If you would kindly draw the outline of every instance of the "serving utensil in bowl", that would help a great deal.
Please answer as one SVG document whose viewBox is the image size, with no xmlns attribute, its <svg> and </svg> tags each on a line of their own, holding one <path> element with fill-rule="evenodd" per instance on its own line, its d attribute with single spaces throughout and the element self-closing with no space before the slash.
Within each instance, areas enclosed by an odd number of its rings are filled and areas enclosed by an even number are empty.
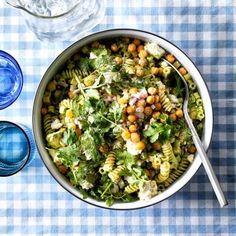
<svg viewBox="0 0 236 236">
<path fill-rule="evenodd" d="M 225 207 L 228 203 L 225 197 L 219 182 L 214 172 L 214 171 L 205 151 L 201 141 L 194 126 L 188 113 L 189 90 L 188 87 L 187 82 L 181 74 L 171 63 L 166 60 L 162 58 L 161 60 L 162 60 L 174 69 L 180 77 L 184 85 L 185 89 L 185 93 L 183 107 L 184 116 L 187 124 L 192 134 L 193 141 L 197 150 L 199 154 L 203 165 L 210 181 L 221 207 Z"/>
</svg>

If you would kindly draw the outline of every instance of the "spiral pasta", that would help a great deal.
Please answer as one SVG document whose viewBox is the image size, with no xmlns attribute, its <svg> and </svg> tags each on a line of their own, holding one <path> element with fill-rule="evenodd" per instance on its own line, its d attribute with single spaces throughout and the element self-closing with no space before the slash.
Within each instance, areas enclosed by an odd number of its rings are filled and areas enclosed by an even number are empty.
<svg viewBox="0 0 236 236">
<path fill-rule="evenodd" d="M 168 179 L 170 172 L 170 163 L 166 161 L 164 162 L 160 165 L 160 172 L 156 177 L 155 179 L 157 183 L 161 183 L 165 181 L 167 179 Z"/>
<path fill-rule="evenodd" d="M 165 159 L 163 160 L 170 161 L 171 161 L 175 159 L 175 158 L 172 147 L 169 141 L 168 141 L 162 145 L 162 149 Z"/>
<path fill-rule="evenodd" d="M 115 162 L 116 156 L 115 152 L 111 151 L 112 152 L 109 152 L 105 161 L 105 163 L 103 167 L 104 171 L 107 172 L 111 171 L 113 169 Z"/>
<path fill-rule="evenodd" d="M 43 123 L 45 134 L 47 135 L 53 132 L 52 127 L 51 129 L 52 118 L 51 114 L 46 114 L 43 118 Z"/>
<path fill-rule="evenodd" d="M 128 193 L 133 193 L 139 190 L 139 189 L 138 185 L 129 185 L 125 187 L 124 191 Z"/>
<path fill-rule="evenodd" d="M 108 174 L 109 178 L 111 179 L 113 183 L 118 183 L 120 179 L 120 174 L 125 168 L 125 166 L 121 165 L 119 166 Z"/>
<path fill-rule="evenodd" d="M 162 155 L 156 155 L 154 156 L 150 156 L 150 160 L 152 164 L 152 167 L 156 170 L 160 169 L 161 161 L 161 159 Z"/>
<path fill-rule="evenodd" d="M 160 89 L 159 91 L 160 101 L 165 111 L 166 111 L 170 112 L 173 108 L 173 106 L 170 100 L 165 93 L 165 90 L 164 89 Z"/>
<path fill-rule="evenodd" d="M 166 179 L 164 183 L 165 187 L 167 187 L 173 183 L 174 182 L 185 172 L 189 165 L 189 162 L 185 156 L 181 161 L 178 167 L 179 168 L 170 173 L 169 177 Z"/>
</svg>

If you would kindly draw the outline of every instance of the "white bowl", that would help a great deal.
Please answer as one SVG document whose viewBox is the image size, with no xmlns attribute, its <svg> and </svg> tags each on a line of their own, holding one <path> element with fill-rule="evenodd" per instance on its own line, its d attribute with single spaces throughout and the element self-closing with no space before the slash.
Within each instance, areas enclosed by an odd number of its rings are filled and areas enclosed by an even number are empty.
<svg viewBox="0 0 236 236">
<path fill-rule="evenodd" d="M 44 75 L 38 87 L 34 102 L 33 113 L 33 127 L 34 135 L 39 153 L 45 165 L 51 174 L 57 181 L 59 184 L 76 197 L 80 199 L 96 206 L 112 209 L 119 209 L 123 210 L 143 208 L 160 202 L 168 198 L 182 188 L 192 177 L 197 171 L 201 164 L 200 156 L 197 153 L 193 162 L 185 173 L 165 191 L 149 200 L 150 201 L 138 201 L 127 203 L 114 203 L 111 207 L 107 207 L 104 202 L 95 200 L 91 198 L 83 199 L 78 189 L 72 186 L 66 178 L 66 177 L 62 175 L 52 161 L 45 147 L 45 143 L 42 130 L 41 117 L 40 111 L 42 104 L 42 99 L 46 86 L 51 79 L 70 57 L 82 47 L 96 40 L 106 39 L 123 36 L 127 37 L 138 38 L 144 41 L 150 41 L 155 42 L 172 54 L 173 54 L 190 73 L 197 86 L 203 101 L 205 112 L 204 129 L 202 138 L 203 146 L 208 149 L 211 140 L 213 128 L 213 113 L 211 101 L 207 86 L 199 71 L 194 64 L 184 52 L 164 38 L 151 33 L 139 30 L 129 29 L 114 29 L 100 32 L 87 36 L 76 42 L 62 52 L 52 63 Z"/>
</svg>

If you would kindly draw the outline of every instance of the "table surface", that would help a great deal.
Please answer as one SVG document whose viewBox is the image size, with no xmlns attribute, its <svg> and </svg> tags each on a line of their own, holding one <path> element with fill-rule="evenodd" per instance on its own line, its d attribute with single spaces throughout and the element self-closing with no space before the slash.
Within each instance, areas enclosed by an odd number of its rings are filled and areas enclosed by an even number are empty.
<svg viewBox="0 0 236 236">
<path fill-rule="evenodd" d="M 77 199 L 64 190 L 51 176 L 38 156 L 34 160 L 31 165 L 12 177 L 0 178 L 0 235 L 125 235 L 231 235 L 236 235 L 236 186 L 235 182 L 236 166 L 236 65 L 236 0 L 220 0 L 216 1 L 204 0 L 183 1 L 179 0 L 160 1 L 150 0 L 114 1 L 108 0 L 106 14 L 102 22 L 89 33 L 116 27 L 131 27 L 151 31 L 168 39 L 181 48 L 190 56 L 201 72 L 210 90 L 214 109 L 214 132 L 211 146 L 208 153 L 214 169 L 229 202 L 228 206 L 222 209 L 220 208 L 207 177 L 202 167 L 186 186 L 173 196 L 159 204 L 145 209 L 129 211 L 119 211 L 100 209 L 85 203 Z M 73 42 L 46 43 L 38 41 L 25 24 L 18 11 L 0 1 L 0 49 L 6 51 L 15 57 L 19 63 L 24 73 L 24 85 L 22 93 L 16 102 L 8 108 L 0 111 L 0 119 L 21 123 L 31 127 L 32 106 L 34 95 L 40 80 L 46 69 L 55 57 Z"/>
</svg>

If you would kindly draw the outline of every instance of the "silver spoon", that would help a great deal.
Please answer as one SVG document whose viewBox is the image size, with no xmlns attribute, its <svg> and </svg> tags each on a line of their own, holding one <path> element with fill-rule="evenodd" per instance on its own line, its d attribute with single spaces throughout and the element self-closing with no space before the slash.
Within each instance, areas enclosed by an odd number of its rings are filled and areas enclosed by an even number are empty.
<svg viewBox="0 0 236 236">
<path fill-rule="evenodd" d="M 165 61 L 168 65 L 172 67 L 178 74 L 182 80 L 184 84 L 185 88 L 185 94 L 183 106 L 183 110 L 185 119 L 190 130 L 192 134 L 193 141 L 199 154 L 201 158 L 202 163 L 204 167 L 210 181 L 214 191 L 219 202 L 221 207 L 228 205 L 228 203 L 225 197 L 218 180 L 215 174 L 211 164 L 208 158 L 201 141 L 194 126 L 190 117 L 188 113 L 188 109 L 189 91 L 187 83 L 183 76 L 180 73 L 171 63 L 166 60 L 162 58 L 161 60 Z"/>
</svg>

